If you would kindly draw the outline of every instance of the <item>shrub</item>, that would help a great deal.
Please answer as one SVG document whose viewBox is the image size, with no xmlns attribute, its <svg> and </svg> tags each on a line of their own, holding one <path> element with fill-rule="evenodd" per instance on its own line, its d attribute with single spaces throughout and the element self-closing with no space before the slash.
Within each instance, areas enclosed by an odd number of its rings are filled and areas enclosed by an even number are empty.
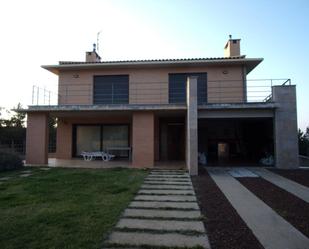
<svg viewBox="0 0 309 249">
<path fill-rule="evenodd" d="M 21 168 L 23 167 L 23 163 L 21 158 L 16 154 L 13 153 L 3 152 L 0 151 L 0 171 L 12 170 Z"/>
</svg>

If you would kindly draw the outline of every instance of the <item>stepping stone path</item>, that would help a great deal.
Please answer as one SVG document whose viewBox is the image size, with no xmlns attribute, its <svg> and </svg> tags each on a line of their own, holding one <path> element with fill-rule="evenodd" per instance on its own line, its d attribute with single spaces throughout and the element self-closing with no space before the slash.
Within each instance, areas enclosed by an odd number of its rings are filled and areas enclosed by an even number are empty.
<svg viewBox="0 0 309 249">
<path fill-rule="evenodd" d="M 30 170 L 26 170 L 19 172 L 22 173 L 18 176 L 23 177 L 25 177 L 23 178 L 28 177 L 32 175 L 32 171 Z"/>
<path fill-rule="evenodd" d="M 190 177 L 186 171 L 176 170 L 153 170 L 146 178 L 140 190 L 123 214 L 123 216 L 119 221 L 105 243 L 105 248 L 121 247 L 130 248 L 141 248 L 145 247 L 150 248 L 174 247 L 181 248 L 193 248 L 198 246 L 202 248 L 210 248 L 209 243 L 202 220 L 201 214 L 198 206 Z"/>
</svg>

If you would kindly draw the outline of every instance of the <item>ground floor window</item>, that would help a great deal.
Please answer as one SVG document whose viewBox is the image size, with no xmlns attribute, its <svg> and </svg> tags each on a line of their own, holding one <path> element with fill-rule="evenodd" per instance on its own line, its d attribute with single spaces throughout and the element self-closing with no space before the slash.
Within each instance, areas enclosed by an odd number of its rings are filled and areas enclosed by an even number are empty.
<svg viewBox="0 0 309 249">
<path fill-rule="evenodd" d="M 110 148 L 121 147 L 129 147 L 129 125 L 109 125 L 102 124 L 98 125 L 75 125 L 74 129 L 73 144 L 74 151 L 73 152 L 73 156 L 79 156 L 84 151 L 101 151 L 106 150 Z M 118 154 L 115 156 L 128 157 L 128 152 L 126 151 L 118 151 L 112 154 Z"/>
</svg>

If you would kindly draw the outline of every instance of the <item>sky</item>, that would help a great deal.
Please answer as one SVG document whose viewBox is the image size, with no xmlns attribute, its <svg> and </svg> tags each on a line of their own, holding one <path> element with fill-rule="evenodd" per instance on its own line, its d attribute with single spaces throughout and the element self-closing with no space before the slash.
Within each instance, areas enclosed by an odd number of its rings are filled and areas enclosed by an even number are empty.
<svg viewBox="0 0 309 249">
<path fill-rule="evenodd" d="M 53 91 L 57 90 L 57 76 L 41 68 L 41 65 L 57 64 L 60 60 L 69 60 L 84 61 L 85 51 L 90 51 L 99 31 L 99 52 L 103 60 L 153 59 L 172 58 L 218 57 L 223 56 L 223 49 L 229 34 L 241 39 L 241 53 L 250 58 L 264 58 L 263 62 L 248 75 L 248 79 L 291 78 L 293 84 L 297 85 L 298 126 L 304 130 L 309 124 L 309 82 L 307 74 L 309 70 L 307 59 L 309 55 L 309 0 L 303 0 L 236 0 L 232 1 L 214 0 L 89 0 L 85 1 L 55 0 L 12 0 L 8 1 L 0 1 L 0 47 L 1 51 L 0 64 L 1 76 L 0 107 L 11 108 L 20 102 L 25 107 L 31 103 L 32 85 L 37 85 Z"/>
</svg>

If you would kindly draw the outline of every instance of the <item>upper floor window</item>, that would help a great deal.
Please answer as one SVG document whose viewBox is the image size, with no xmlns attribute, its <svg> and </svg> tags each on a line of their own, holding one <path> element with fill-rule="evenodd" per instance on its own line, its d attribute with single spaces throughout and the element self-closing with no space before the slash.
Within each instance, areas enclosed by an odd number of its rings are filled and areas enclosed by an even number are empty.
<svg viewBox="0 0 309 249">
<path fill-rule="evenodd" d="M 176 74 L 169 74 L 169 103 L 186 103 L 186 86 L 187 78 L 190 76 L 196 76 L 198 77 L 197 84 L 197 90 L 198 104 L 202 104 L 207 103 L 207 73 L 178 73 Z"/>
<path fill-rule="evenodd" d="M 105 75 L 103 76 L 94 76 L 93 99 L 93 103 L 96 104 L 128 104 L 129 102 L 129 76 L 127 75 Z"/>
</svg>

